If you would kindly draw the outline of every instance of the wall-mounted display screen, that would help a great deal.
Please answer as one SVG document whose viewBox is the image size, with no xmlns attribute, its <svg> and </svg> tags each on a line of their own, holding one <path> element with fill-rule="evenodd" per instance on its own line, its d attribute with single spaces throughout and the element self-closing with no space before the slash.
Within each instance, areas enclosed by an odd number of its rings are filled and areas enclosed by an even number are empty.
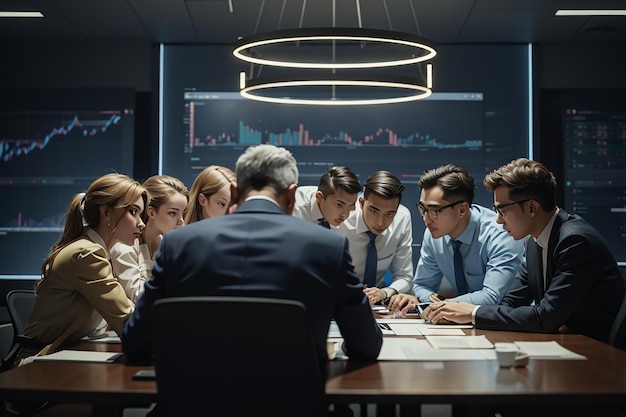
<svg viewBox="0 0 626 417">
<path fill-rule="evenodd" d="M 42 262 L 60 236 L 64 223 L 63 215 L 73 195 L 84 191 L 95 178 L 111 171 L 133 175 L 134 118 L 135 92 L 130 89 L 13 89 L 0 92 L 0 192 L 3 197 L 0 214 L 0 278 L 17 279 L 39 279 Z"/>
<path fill-rule="evenodd" d="M 538 147 L 543 161 L 556 174 L 559 193 L 557 203 L 570 213 L 579 214 L 599 231 L 607 242 L 620 265 L 626 266 L 626 103 L 624 99 L 626 91 L 622 90 L 551 89 L 544 89 L 540 98 L 542 110 L 540 127 L 542 140 Z"/>
<path fill-rule="evenodd" d="M 414 207 L 419 198 L 418 178 L 425 170 L 449 163 L 463 166 L 474 176 L 477 186 L 475 203 L 491 207 L 493 198 L 481 184 L 486 173 L 515 158 L 528 155 L 528 48 L 518 45 L 494 46 L 441 46 L 434 65 L 435 83 L 433 95 L 427 99 L 395 104 L 360 106 L 329 106 L 268 103 L 244 99 L 237 92 L 239 70 L 246 70 L 237 65 L 228 46 L 194 46 L 172 45 L 162 47 L 162 137 L 160 157 L 161 172 L 178 177 L 190 187 L 198 173 L 208 165 L 224 165 L 234 170 L 236 159 L 249 145 L 271 143 L 289 148 L 298 162 L 300 174 L 299 185 L 317 185 L 320 176 L 329 165 L 346 165 L 356 172 L 362 182 L 375 171 L 388 170 L 398 176 L 406 187 L 402 202 L 411 210 L 414 233 L 415 255 L 418 256 L 425 224 Z"/>
</svg>

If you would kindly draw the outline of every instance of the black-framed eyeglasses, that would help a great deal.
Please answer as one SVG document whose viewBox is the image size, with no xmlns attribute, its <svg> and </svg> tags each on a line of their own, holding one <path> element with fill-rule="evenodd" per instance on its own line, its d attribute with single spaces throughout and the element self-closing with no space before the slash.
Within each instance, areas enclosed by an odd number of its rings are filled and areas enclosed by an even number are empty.
<svg viewBox="0 0 626 417">
<path fill-rule="evenodd" d="M 465 200 L 460 200 L 455 202 L 441 207 L 435 208 L 428 208 L 424 206 L 421 202 L 417 203 L 416 206 L 419 212 L 422 217 L 427 214 L 433 220 L 437 220 L 441 212 L 448 208 L 450 208 L 458 204 L 465 202 Z"/>
<path fill-rule="evenodd" d="M 513 202 L 500 205 L 499 206 L 493 205 L 493 209 L 496 213 L 502 217 L 505 217 L 506 213 L 503 209 L 507 207 L 511 206 L 515 204 L 520 204 L 520 205 L 531 200 L 531 198 Z"/>
</svg>

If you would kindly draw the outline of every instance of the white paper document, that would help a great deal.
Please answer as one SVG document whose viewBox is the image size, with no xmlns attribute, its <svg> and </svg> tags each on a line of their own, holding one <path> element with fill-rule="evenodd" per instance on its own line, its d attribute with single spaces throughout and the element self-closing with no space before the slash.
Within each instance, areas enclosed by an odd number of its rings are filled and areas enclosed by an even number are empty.
<svg viewBox="0 0 626 417">
<path fill-rule="evenodd" d="M 404 360 L 427 361 L 452 361 L 481 360 L 494 359 L 489 353 L 493 351 L 492 349 L 434 349 L 427 340 L 401 337 L 393 338 L 383 338 L 383 345 L 377 360 Z"/>
<path fill-rule="evenodd" d="M 427 322 L 423 319 L 408 319 L 404 318 L 400 319 L 386 318 L 388 319 L 378 318 L 376 320 L 383 333 L 384 336 L 415 336 L 438 335 L 445 335 L 462 336 L 466 334 L 461 330 L 467 328 L 471 329 L 473 325 L 436 325 Z"/>
<path fill-rule="evenodd" d="M 375 320 L 379 323 L 394 324 L 424 324 L 427 322 L 423 319 L 419 318 L 378 318 Z"/>
<path fill-rule="evenodd" d="M 117 352 L 102 352 L 90 351 L 68 350 L 62 350 L 51 354 L 34 357 L 34 360 L 41 361 L 60 361 L 83 362 L 108 363 L 114 362 L 123 356 L 123 353 Z"/>
<path fill-rule="evenodd" d="M 494 347 L 492 343 L 487 339 L 485 335 L 478 336 L 425 336 L 427 340 L 433 348 L 438 349 L 490 349 Z"/>
<path fill-rule="evenodd" d="M 586 359 L 586 357 L 569 350 L 563 347 L 555 341 L 519 341 L 514 342 L 520 349 L 522 351 L 526 352 L 531 358 L 538 359 Z"/>
<path fill-rule="evenodd" d="M 445 326 L 420 326 L 419 329 L 422 335 L 427 336 L 465 336 L 465 334 L 461 328 L 452 328 Z"/>
</svg>

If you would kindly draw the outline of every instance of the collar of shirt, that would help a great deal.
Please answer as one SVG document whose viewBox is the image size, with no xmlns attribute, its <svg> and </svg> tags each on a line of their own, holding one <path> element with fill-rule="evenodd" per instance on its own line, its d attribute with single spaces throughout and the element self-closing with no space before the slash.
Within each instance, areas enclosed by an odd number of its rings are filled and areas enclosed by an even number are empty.
<svg viewBox="0 0 626 417">
<path fill-rule="evenodd" d="M 324 218 L 317 202 L 316 195 L 318 188 L 317 186 L 303 186 L 297 188 L 296 197 L 296 207 L 293 213 L 309 221 L 317 222 L 319 218 Z"/>
<path fill-rule="evenodd" d="M 468 224 L 465 229 L 455 240 L 459 241 L 466 245 L 471 245 L 474 240 L 474 236 L 476 232 L 478 220 L 479 215 L 475 212 L 479 209 L 472 205 L 471 204 L 470 211 L 470 219 Z M 452 239 L 448 234 L 445 237 L 447 243 L 450 244 Z"/>
<path fill-rule="evenodd" d="M 108 248 L 106 244 L 102 238 L 96 231 L 89 227 L 85 227 L 85 232 L 89 239 L 102 246 L 105 252 L 107 259 L 110 259 L 110 256 Z"/>
<path fill-rule="evenodd" d="M 560 210 L 557 206 L 557 209 L 550 220 L 545 227 L 537 239 L 534 239 L 537 244 L 543 249 L 545 249 L 548 247 L 549 239 L 551 234 L 552 228 Z"/>
</svg>

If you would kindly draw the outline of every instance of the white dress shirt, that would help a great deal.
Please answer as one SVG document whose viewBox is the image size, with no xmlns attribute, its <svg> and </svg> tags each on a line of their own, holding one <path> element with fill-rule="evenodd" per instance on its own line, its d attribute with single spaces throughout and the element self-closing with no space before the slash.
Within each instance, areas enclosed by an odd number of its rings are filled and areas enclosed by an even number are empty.
<svg viewBox="0 0 626 417">
<path fill-rule="evenodd" d="M 301 186 L 296 189 L 296 205 L 294 209 L 293 215 L 302 219 L 313 222 L 317 224 L 323 216 L 319 208 L 319 206 L 315 197 L 318 187 L 316 186 Z"/>
<path fill-rule="evenodd" d="M 377 287 L 382 288 L 388 296 L 398 293 L 410 293 L 412 286 L 413 270 L 412 247 L 412 227 L 410 211 L 404 205 L 399 205 L 397 212 L 390 226 L 375 239 L 378 257 L 376 277 Z M 363 281 L 364 272 L 368 245 L 370 240 L 366 232 L 369 230 L 364 221 L 360 204 L 356 203 L 356 208 L 344 222 L 338 226 L 338 231 L 346 236 L 349 241 L 349 249 L 354 263 L 357 276 Z M 384 275 L 389 268 L 392 275 L 392 283 L 386 288 L 384 281 Z"/>
</svg>

